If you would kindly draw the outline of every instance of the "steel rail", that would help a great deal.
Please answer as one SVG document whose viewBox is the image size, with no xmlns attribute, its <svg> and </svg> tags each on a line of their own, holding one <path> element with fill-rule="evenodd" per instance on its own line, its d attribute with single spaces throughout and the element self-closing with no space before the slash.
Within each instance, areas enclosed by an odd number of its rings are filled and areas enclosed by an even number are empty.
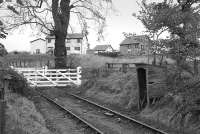
<svg viewBox="0 0 200 134">
<path fill-rule="evenodd" d="M 66 112 L 72 115 L 79 120 L 88 126 L 99 134 L 104 134 L 104 132 L 103 132 L 97 128 L 93 125 L 88 122 L 74 113 L 70 110 L 66 108 L 57 102 L 46 95 L 45 95 L 42 93 L 38 91 L 37 91 L 39 95 L 46 99 L 48 101 L 52 103 L 60 108 Z"/>
<path fill-rule="evenodd" d="M 104 106 L 103 106 L 91 101 L 76 95 L 75 94 L 67 93 L 67 94 L 79 99 L 80 100 L 82 100 L 88 103 L 98 107 L 102 109 L 106 110 L 119 116 L 125 118 L 123 119 L 127 119 L 133 122 L 143 126 L 149 129 L 151 129 L 151 130 L 161 134 L 170 134 L 166 132 L 165 132 L 162 130 L 158 129 L 143 122 L 139 121 L 135 119 L 133 119 L 133 118 L 118 112 L 110 109 Z"/>
</svg>

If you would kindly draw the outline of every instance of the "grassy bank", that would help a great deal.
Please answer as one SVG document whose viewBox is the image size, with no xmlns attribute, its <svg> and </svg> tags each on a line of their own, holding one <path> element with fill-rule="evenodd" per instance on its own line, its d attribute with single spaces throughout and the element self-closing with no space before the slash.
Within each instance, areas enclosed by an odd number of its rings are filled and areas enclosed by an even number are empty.
<svg viewBox="0 0 200 134">
<path fill-rule="evenodd" d="M 6 106 L 5 109 L 6 113 L 5 120 L 6 124 L 6 128 L 5 130 L 6 134 L 51 134 L 51 132 L 46 128 L 46 124 L 44 119 L 41 114 L 37 111 L 33 102 L 29 99 L 27 98 L 33 97 L 33 94 L 31 94 L 31 90 L 28 86 L 26 81 L 21 75 L 4 65 L 5 66 L 1 66 L 0 73 L 0 87 L 4 87 L 5 93 L 4 97 L 6 102 Z M 9 86 L 4 86 L 5 84 L 5 80 L 9 82 Z"/>
<path fill-rule="evenodd" d="M 174 128 L 179 130 L 183 130 L 185 129 L 195 131 L 195 133 L 199 133 L 200 131 L 199 125 L 200 121 L 199 117 L 200 113 L 200 90 L 199 77 L 194 77 L 186 71 L 183 72 L 180 80 L 178 77 L 176 64 L 168 66 L 168 71 L 166 76 L 167 86 L 164 96 L 158 100 L 153 104 L 141 111 L 140 116 L 143 118 L 150 119 L 157 122 L 160 122 L 166 125 Z M 105 75 L 96 76 L 92 75 L 87 81 L 83 82 L 80 92 L 86 96 L 95 99 L 104 103 L 119 106 L 122 108 L 131 110 L 135 106 L 137 105 L 137 99 L 138 95 L 137 86 L 137 79 L 136 74 L 133 70 L 127 73 L 116 72 Z M 95 68 L 92 63 L 94 63 L 88 56 L 87 61 L 92 64 L 89 64 L 91 68 Z M 140 57 L 139 59 L 125 59 L 131 61 L 141 61 Z M 121 62 L 125 60 L 123 59 L 111 59 L 111 61 L 117 60 Z M 100 60 L 95 60 L 99 58 L 94 58 L 94 62 Z M 87 64 L 86 62 L 83 63 Z"/>
<path fill-rule="evenodd" d="M 44 119 L 40 113 L 36 110 L 34 103 L 26 98 L 21 96 L 21 95 L 14 93 L 7 93 L 6 99 L 7 97 L 6 121 L 6 134 L 51 134 L 51 132 L 46 128 L 46 124 Z"/>
</svg>

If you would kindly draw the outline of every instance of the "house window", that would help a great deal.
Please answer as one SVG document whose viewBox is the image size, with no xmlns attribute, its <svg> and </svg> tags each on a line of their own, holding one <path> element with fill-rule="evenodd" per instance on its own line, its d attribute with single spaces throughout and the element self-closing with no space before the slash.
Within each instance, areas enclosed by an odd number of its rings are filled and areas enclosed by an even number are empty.
<svg viewBox="0 0 200 134">
<path fill-rule="evenodd" d="M 48 46 L 47 51 L 46 53 L 52 55 L 53 55 L 54 51 L 54 48 L 53 47 L 49 47 Z"/>
<path fill-rule="evenodd" d="M 139 43 L 135 43 L 135 48 L 139 48 Z"/>
<path fill-rule="evenodd" d="M 40 54 L 40 49 L 36 49 L 36 54 Z"/>
<path fill-rule="evenodd" d="M 78 51 L 80 51 L 80 47 L 75 47 L 74 49 Z"/>
<path fill-rule="evenodd" d="M 141 45 L 141 49 L 144 49 L 144 45 Z"/>
<path fill-rule="evenodd" d="M 129 43 L 127 46 L 129 50 L 131 46 L 131 45 Z"/>
<path fill-rule="evenodd" d="M 49 50 L 53 49 L 53 47 L 48 47 L 48 51 Z"/>
<path fill-rule="evenodd" d="M 49 42 L 47 43 L 51 43 L 51 39 L 46 40 Z"/>
<path fill-rule="evenodd" d="M 66 50 L 70 50 L 70 47 L 66 47 Z"/>
<path fill-rule="evenodd" d="M 67 39 L 67 43 L 70 43 L 72 41 L 69 39 Z"/>
<path fill-rule="evenodd" d="M 81 39 L 77 39 L 77 43 L 81 43 Z"/>
<path fill-rule="evenodd" d="M 129 55 L 131 53 L 131 49 L 129 49 L 127 51 Z"/>
</svg>

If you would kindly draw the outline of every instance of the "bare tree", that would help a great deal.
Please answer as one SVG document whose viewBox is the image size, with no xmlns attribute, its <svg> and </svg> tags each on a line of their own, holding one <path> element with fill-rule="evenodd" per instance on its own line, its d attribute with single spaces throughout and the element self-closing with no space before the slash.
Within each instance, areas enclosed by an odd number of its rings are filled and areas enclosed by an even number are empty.
<svg viewBox="0 0 200 134">
<path fill-rule="evenodd" d="M 7 33 L 5 32 L 3 27 L 3 23 L 0 19 L 0 38 L 6 38 Z M 3 0 L 0 0 L 0 4 L 3 3 Z M 1 9 L 1 5 L 0 7 Z"/>
<path fill-rule="evenodd" d="M 6 38 L 7 34 L 4 30 L 3 25 L 3 24 L 0 20 L 0 38 Z"/>
<path fill-rule="evenodd" d="M 7 29 L 12 29 L 24 25 L 29 25 L 34 28 L 37 27 L 43 33 L 47 34 L 51 34 L 55 36 L 55 68 L 66 68 L 66 56 L 65 39 L 67 35 L 69 26 L 70 27 L 70 23 L 71 17 L 73 20 L 76 16 L 82 29 L 82 33 L 85 35 L 89 34 L 87 30 L 89 26 L 87 25 L 92 23 L 98 25 L 98 34 L 101 35 L 103 31 L 105 24 L 105 18 L 112 5 L 112 0 L 17 0 L 17 4 L 9 5 L 8 7 L 13 13 L 4 17 L 4 21 L 7 25 Z M 92 20 L 94 22 L 88 22 Z"/>
</svg>

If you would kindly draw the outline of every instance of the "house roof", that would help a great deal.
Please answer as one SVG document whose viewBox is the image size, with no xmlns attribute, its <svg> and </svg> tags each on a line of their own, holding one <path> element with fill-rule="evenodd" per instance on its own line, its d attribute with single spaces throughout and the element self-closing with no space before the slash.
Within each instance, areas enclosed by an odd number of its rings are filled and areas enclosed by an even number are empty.
<svg viewBox="0 0 200 134">
<path fill-rule="evenodd" d="M 146 41 L 144 40 L 149 40 L 148 36 L 144 35 L 135 35 L 130 37 L 129 37 L 123 40 L 120 44 L 120 45 L 124 45 L 136 43 L 140 43 Z"/>
<path fill-rule="evenodd" d="M 83 38 L 83 34 L 79 33 L 71 33 L 73 34 L 68 34 L 66 38 L 69 39 L 82 39 Z M 55 39 L 55 35 L 48 35 L 47 34 L 46 39 Z"/>
<path fill-rule="evenodd" d="M 105 50 L 110 47 L 113 49 L 111 45 L 96 45 L 94 49 L 92 49 L 97 51 L 98 50 L 102 51 Z"/>
<path fill-rule="evenodd" d="M 37 39 L 30 41 L 30 43 L 34 42 L 38 40 L 40 40 L 45 41 L 45 40 L 41 38 L 37 38 Z"/>
</svg>

